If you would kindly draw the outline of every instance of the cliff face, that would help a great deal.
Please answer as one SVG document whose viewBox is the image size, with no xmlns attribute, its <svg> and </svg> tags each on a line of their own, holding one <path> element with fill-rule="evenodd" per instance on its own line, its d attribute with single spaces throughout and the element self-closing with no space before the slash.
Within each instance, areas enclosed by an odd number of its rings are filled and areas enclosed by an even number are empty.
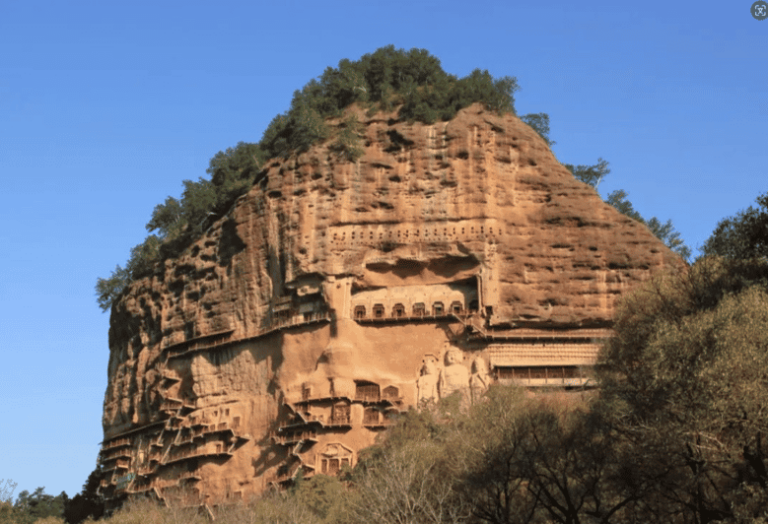
<svg viewBox="0 0 768 524">
<path fill-rule="evenodd" d="M 256 184 L 180 258 L 166 262 L 162 276 L 138 280 L 114 309 L 111 316 L 109 382 L 104 404 L 103 492 L 109 497 L 148 491 L 166 499 L 179 489 L 203 504 L 260 492 L 271 482 L 283 482 L 303 469 L 305 475 L 333 472 L 355 462 L 358 450 L 370 444 L 393 413 L 459 390 L 469 402 L 493 380 L 519 380 L 530 386 L 582 384 L 582 368 L 594 362 L 598 346 L 593 339 L 606 335 L 617 297 L 661 268 L 682 263 L 642 225 L 618 213 L 558 163 L 542 139 L 513 115 L 499 117 L 474 106 L 461 111 L 452 122 L 430 125 L 397 123 L 382 115 L 362 115 L 364 154 L 355 164 L 341 159 L 328 142 L 284 161 L 272 161 Z"/>
</svg>

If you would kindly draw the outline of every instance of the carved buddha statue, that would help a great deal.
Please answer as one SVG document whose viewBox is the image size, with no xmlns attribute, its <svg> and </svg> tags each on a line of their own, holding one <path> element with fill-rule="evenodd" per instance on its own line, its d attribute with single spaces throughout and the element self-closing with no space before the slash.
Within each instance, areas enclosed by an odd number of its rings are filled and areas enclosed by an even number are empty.
<svg viewBox="0 0 768 524">
<path fill-rule="evenodd" d="M 449 348 L 445 356 L 445 368 L 441 371 L 440 386 L 440 394 L 441 398 L 445 398 L 458 390 L 463 394 L 469 389 L 469 374 L 465 366 L 461 364 L 462 356 L 461 352 L 455 348 Z"/>
</svg>

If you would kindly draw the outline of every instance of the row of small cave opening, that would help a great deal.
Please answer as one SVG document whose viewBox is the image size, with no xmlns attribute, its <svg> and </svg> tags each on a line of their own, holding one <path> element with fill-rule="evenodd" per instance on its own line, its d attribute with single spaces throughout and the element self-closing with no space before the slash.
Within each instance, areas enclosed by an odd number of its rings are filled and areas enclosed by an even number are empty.
<svg viewBox="0 0 768 524">
<path fill-rule="evenodd" d="M 382 400 L 393 402 L 401 401 L 399 388 L 393 385 L 382 388 L 377 384 L 365 381 L 355 381 L 354 386 L 354 397 L 352 397 L 351 390 L 347 390 L 332 383 L 329 393 L 330 397 L 337 397 L 346 396 L 357 401 L 370 402 L 378 402 Z M 309 384 L 305 384 L 302 389 L 302 400 L 306 401 L 316 399 L 316 395 L 320 392 L 314 391 L 313 386 Z M 321 398 L 325 396 L 321 394 Z"/>
<path fill-rule="evenodd" d="M 466 311 L 462 302 L 457 300 L 452 302 L 447 309 L 442 301 L 433 302 L 429 314 L 425 302 L 420 302 L 414 303 L 410 313 L 407 311 L 406 306 L 401 303 L 394 304 L 388 317 L 384 304 L 373 304 L 370 318 L 365 305 L 358 305 L 354 307 L 354 318 L 358 319 L 375 318 L 373 319 L 394 318 L 419 317 L 429 316 L 444 316 L 450 314 L 460 315 L 466 312 L 470 313 L 474 313 L 478 311 L 478 300 L 471 300 Z"/>
</svg>

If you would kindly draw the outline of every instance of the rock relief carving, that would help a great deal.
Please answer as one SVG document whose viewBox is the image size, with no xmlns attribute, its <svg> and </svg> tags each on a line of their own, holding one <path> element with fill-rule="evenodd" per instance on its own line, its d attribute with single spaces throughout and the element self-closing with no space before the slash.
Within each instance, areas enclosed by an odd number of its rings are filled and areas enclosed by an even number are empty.
<svg viewBox="0 0 768 524">
<path fill-rule="evenodd" d="M 466 396 L 469 388 L 469 374 L 465 366 L 461 363 L 462 359 L 462 355 L 461 351 L 454 347 L 449 347 L 445 355 L 445 366 L 440 375 L 439 389 L 441 398 L 446 398 L 457 391 Z"/>
<path fill-rule="evenodd" d="M 320 473 L 331 475 L 336 474 L 343 466 L 353 466 L 353 451 L 349 448 L 339 443 L 329 443 L 325 448 L 318 456 L 319 465 L 317 464 Z"/>
<path fill-rule="evenodd" d="M 417 381 L 418 395 L 418 401 L 419 405 L 431 402 L 435 402 L 439 399 L 438 392 L 438 384 L 440 376 L 436 364 L 434 357 L 427 356 L 421 369 L 421 374 Z"/>
<path fill-rule="evenodd" d="M 351 399 L 355 399 L 356 385 L 353 379 L 333 377 L 329 379 L 331 383 L 330 388 L 331 396 L 336 397 L 345 397 Z"/>
<path fill-rule="evenodd" d="M 473 402 L 477 402 L 487 390 L 491 383 L 491 381 L 486 363 L 482 357 L 478 357 L 473 361 L 472 368 L 472 375 L 470 378 L 470 387 Z"/>
</svg>

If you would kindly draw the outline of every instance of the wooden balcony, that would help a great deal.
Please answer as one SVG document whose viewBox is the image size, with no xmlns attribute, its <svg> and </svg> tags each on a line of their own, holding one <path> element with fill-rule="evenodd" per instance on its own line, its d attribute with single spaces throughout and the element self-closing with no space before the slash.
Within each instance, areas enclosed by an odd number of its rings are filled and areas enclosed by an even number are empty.
<svg viewBox="0 0 768 524">
<path fill-rule="evenodd" d="M 289 446 L 304 442 L 317 442 L 317 433 L 314 431 L 306 431 L 280 432 L 279 431 L 270 436 L 276 445 L 284 445 Z"/>
<path fill-rule="evenodd" d="M 121 438 L 115 440 L 109 441 L 102 445 L 102 451 L 104 451 L 119 447 L 131 446 L 131 439 L 127 438 Z"/>
<path fill-rule="evenodd" d="M 102 451 L 101 461 L 106 461 L 113 460 L 119 458 L 131 458 L 133 449 L 129 448 L 122 447 L 120 448 L 115 448 L 107 452 Z"/>
<path fill-rule="evenodd" d="M 143 467 L 140 467 L 137 472 L 137 475 L 140 476 L 146 477 L 152 475 L 156 472 L 156 468 L 150 467 L 145 467 L 147 466 Z"/>
<path fill-rule="evenodd" d="M 214 456 L 232 456 L 232 453 L 224 447 L 223 443 L 217 447 L 209 445 L 175 452 L 170 454 L 164 464 L 167 465 L 178 462 L 199 457 Z"/>
<path fill-rule="evenodd" d="M 216 349 L 222 347 L 253 340 L 260 338 L 280 330 L 322 322 L 329 322 L 331 319 L 331 313 L 327 310 L 322 311 L 302 314 L 274 320 L 251 336 L 246 338 L 238 339 L 223 338 L 219 340 L 212 340 L 208 343 L 204 343 L 205 341 L 198 342 L 185 346 L 181 343 L 173 346 L 169 349 L 168 358 L 176 358 L 181 357 L 198 352 Z"/>
<path fill-rule="evenodd" d="M 126 489 L 126 493 L 133 494 L 145 494 L 153 490 L 153 486 L 152 483 L 146 484 L 136 485 L 128 489 Z"/>
<path fill-rule="evenodd" d="M 180 480 L 192 480 L 197 481 L 202 480 L 202 478 L 198 472 L 196 471 L 190 471 L 182 473 L 177 477 Z"/>
<path fill-rule="evenodd" d="M 585 387 L 596 386 L 595 382 L 590 379 L 585 370 L 587 366 L 553 366 L 530 366 L 508 367 L 497 367 L 496 372 L 499 384 L 514 384 L 525 387 Z"/>
<path fill-rule="evenodd" d="M 300 400 L 291 403 L 297 405 L 305 405 L 309 404 L 322 403 L 330 401 L 346 401 L 351 403 L 352 399 L 347 396 L 338 396 L 331 394 L 330 395 L 320 396 L 316 396 L 308 395 Z M 296 411 L 293 407 L 294 411 Z"/>
<path fill-rule="evenodd" d="M 524 378 L 518 379 L 499 379 L 499 383 L 504 384 L 513 384 L 525 387 L 553 387 L 558 388 L 567 387 L 589 387 L 596 386 L 596 382 L 592 381 L 587 378 L 575 377 L 577 378 L 567 378 L 563 379 L 557 378 L 532 378 L 528 379 Z"/>
<path fill-rule="evenodd" d="M 298 315 L 294 315 L 284 319 L 275 319 L 260 333 L 263 335 L 273 331 L 318 322 L 331 321 L 330 312 L 326 310 L 327 311 L 314 312 Z"/>
<path fill-rule="evenodd" d="M 371 420 L 367 421 L 364 421 L 363 426 L 370 429 L 380 429 L 387 428 L 395 424 L 394 420 L 383 418 L 376 421 Z"/>
<path fill-rule="evenodd" d="M 174 445 L 179 446 L 190 445 L 192 444 L 194 440 L 194 436 L 192 434 L 185 436 L 181 437 L 176 441 Z"/>
<path fill-rule="evenodd" d="M 168 398 L 161 402 L 160 409 L 162 411 L 170 411 L 175 412 L 179 410 L 184 404 L 181 399 L 172 398 Z"/>
<path fill-rule="evenodd" d="M 426 312 L 422 314 L 419 313 L 403 314 L 399 316 L 389 316 L 385 315 L 379 316 L 356 316 L 352 319 L 359 323 L 393 323 L 421 321 L 452 320 L 457 316 L 447 311 L 438 314 L 428 313 Z"/>
<path fill-rule="evenodd" d="M 233 329 L 229 329 L 197 337 L 169 345 L 165 349 L 171 357 L 198 349 L 198 348 L 212 345 L 226 341 L 234 331 Z"/>
<path fill-rule="evenodd" d="M 166 426 L 166 429 L 174 431 L 174 430 L 178 430 L 185 427 L 185 419 L 183 418 L 174 416 L 169 419 Z"/>
<path fill-rule="evenodd" d="M 343 419 L 338 418 L 334 419 L 330 419 L 327 423 L 321 425 L 324 427 L 329 428 L 351 428 L 351 422 L 349 418 Z"/>
</svg>

